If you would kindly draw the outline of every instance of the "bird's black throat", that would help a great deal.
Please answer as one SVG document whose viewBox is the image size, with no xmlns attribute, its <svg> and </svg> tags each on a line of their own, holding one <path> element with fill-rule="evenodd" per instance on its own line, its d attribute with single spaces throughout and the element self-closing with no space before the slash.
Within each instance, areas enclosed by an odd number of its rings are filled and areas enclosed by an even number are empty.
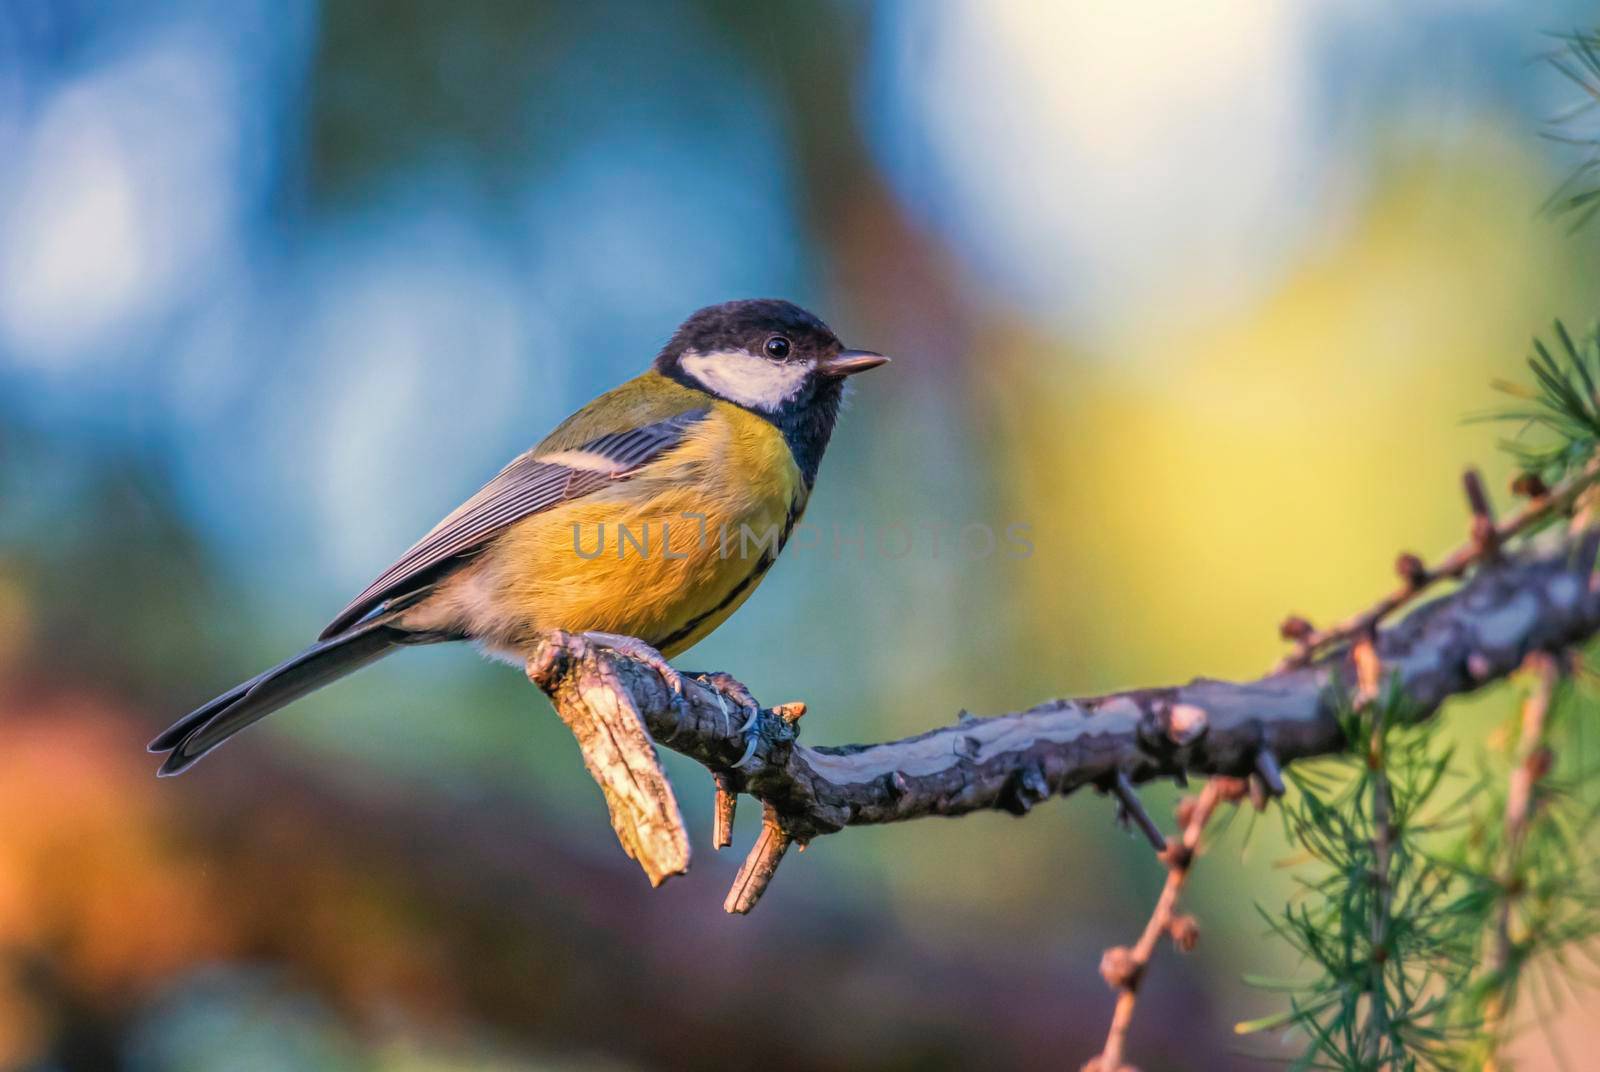
<svg viewBox="0 0 1600 1072">
<path fill-rule="evenodd" d="M 844 385 L 843 379 L 819 379 L 811 392 L 801 392 L 805 399 L 797 398 L 787 403 L 775 413 L 753 411 L 776 426 L 782 433 L 808 489 L 813 485 L 840 411 Z"/>
</svg>

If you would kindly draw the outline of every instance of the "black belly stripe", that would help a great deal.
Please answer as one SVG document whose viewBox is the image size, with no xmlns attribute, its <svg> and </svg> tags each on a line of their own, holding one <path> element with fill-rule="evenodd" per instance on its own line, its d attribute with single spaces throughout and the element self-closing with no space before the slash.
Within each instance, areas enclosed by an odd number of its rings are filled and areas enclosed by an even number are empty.
<svg viewBox="0 0 1600 1072">
<path fill-rule="evenodd" d="M 775 562 L 776 552 L 766 551 L 749 574 L 740 580 L 721 601 L 708 611 L 696 616 L 662 640 L 652 642 L 651 646 L 659 649 L 669 647 L 691 635 L 706 621 L 724 610 L 735 601 L 767 572 Z M 804 509 L 804 502 L 798 498 L 792 500 L 786 517 L 785 524 L 777 542 L 777 552 L 781 552 Z"/>
<path fill-rule="evenodd" d="M 660 649 L 669 647 L 691 635 L 708 619 L 727 608 L 731 604 L 769 569 L 775 559 L 770 553 L 765 553 L 754 569 L 748 574 L 713 608 L 693 618 L 685 625 L 662 640 L 653 642 L 652 646 Z"/>
</svg>

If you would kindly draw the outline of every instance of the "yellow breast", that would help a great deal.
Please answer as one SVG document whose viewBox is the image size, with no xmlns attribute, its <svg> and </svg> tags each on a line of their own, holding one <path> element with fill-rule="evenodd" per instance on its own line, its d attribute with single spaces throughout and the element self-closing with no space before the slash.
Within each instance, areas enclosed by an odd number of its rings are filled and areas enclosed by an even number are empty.
<svg viewBox="0 0 1600 1072">
<path fill-rule="evenodd" d="M 695 426 L 682 444 L 617 484 L 516 523 L 461 577 L 461 598 L 475 607 L 473 632 L 495 646 L 519 649 L 541 630 L 604 631 L 639 637 L 670 656 L 687 649 L 727 619 L 755 589 L 804 509 L 808 492 L 781 433 L 768 422 L 730 403 L 716 402 L 709 417 Z"/>
</svg>

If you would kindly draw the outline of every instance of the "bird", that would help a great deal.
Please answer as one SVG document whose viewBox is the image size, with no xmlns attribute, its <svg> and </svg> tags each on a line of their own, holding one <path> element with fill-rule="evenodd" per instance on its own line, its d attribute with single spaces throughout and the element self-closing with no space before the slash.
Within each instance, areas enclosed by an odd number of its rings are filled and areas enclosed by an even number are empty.
<svg viewBox="0 0 1600 1072">
<path fill-rule="evenodd" d="M 788 300 L 752 298 L 713 305 L 693 313 L 677 328 L 647 370 L 583 406 L 449 514 L 345 606 L 307 649 L 195 708 L 149 743 L 150 752 L 167 756 L 157 774 L 178 775 L 239 731 L 325 685 L 407 646 L 458 641 L 474 642 L 489 656 L 523 664 L 552 632 L 570 633 L 655 667 L 680 695 L 682 678 L 668 661 L 714 631 L 754 592 L 803 514 L 841 408 L 846 379 L 889 361 L 879 352 L 847 348 L 821 319 Z M 744 706 L 749 692 L 725 674 L 707 682 Z"/>
</svg>

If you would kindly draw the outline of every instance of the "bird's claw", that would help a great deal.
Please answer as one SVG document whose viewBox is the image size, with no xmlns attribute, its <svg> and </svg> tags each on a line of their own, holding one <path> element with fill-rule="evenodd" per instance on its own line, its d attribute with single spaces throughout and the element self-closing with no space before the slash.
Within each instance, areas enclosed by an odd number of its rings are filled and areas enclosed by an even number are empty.
<svg viewBox="0 0 1600 1072">
<path fill-rule="evenodd" d="M 760 742 L 758 728 L 761 712 L 759 703 L 744 684 L 725 672 L 712 672 L 692 675 L 716 696 L 726 723 L 730 714 L 729 701 L 747 715 L 737 732 L 746 739 L 746 749 L 734 766 L 742 767 L 753 757 Z M 681 714 L 687 712 L 688 702 L 684 690 L 683 675 L 668 663 L 659 651 L 638 638 L 606 632 L 592 631 L 581 635 L 590 642 L 654 669 L 671 690 L 673 707 Z"/>
<path fill-rule="evenodd" d="M 741 735 L 750 733 L 758 724 L 761 713 L 759 707 L 752 707 L 750 713 L 744 724 L 740 727 L 739 731 Z"/>
<path fill-rule="evenodd" d="M 735 768 L 742 769 L 754 755 L 760 741 L 760 735 L 752 733 L 748 737 L 747 745 L 745 751 L 739 760 L 734 763 Z"/>
<path fill-rule="evenodd" d="M 726 672 L 717 671 L 694 674 L 695 679 L 722 698 L 732 701 L 740 710 L 759 710 L 759 703 L 744 684 Z"/>
<path fill-rule="evenodd" d="M 761 739 L 756 731 L 762 713 L 759 703 L 744 684 L 725 672 L 712 672 L 693 675 L 696 679 L 707 687 L 716 696 L 725 721 L 730 714 L 729 701 L 746 714 L 745 720 L 738 728 L 738 734 L 747 739 L 745 752 L 733 766 L 742 767 L 752 758 Z"/>
</svg>

